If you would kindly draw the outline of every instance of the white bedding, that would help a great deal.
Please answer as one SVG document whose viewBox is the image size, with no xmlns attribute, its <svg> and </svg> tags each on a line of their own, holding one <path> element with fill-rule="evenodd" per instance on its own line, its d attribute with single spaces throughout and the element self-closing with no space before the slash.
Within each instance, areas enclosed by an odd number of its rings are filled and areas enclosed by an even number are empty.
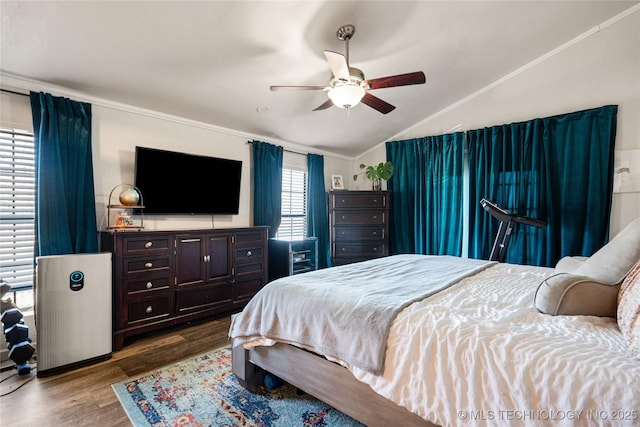
<svg viewBox="0 0 640 427">
<path fill-rule="evenodd" d="M 430 421 L 443 426 L 543 425 L 564 426 L 584 425 L 625 426 L 640 425 L 640 361 L 633 358 L 614 319 L 582 316 L 552 316 L 539 313 L 533 306 L 534 293 L 541 280 L 552 273 L 552 269 L 504 264 L 498 264 L 421 301 L 412 304 L 400 312 L 393 323 L 389 334 L 384 373 L 377 376 L 341 361 L 358 379 L 368 384 L 378 393 Z M 251 345 L 271 345 L 272 341 L 256 336 L 249 339 Z"/>
<path fill-rule="evenodd" d="M 640 361 L 633 358 L 613 318 L 601 318 L 588 316 L 551 316 L 538 313 L 533 304 L 534 292 L 541 279 L 551 273 L 552 269 L 499 264 L 420 302 L 414 303 L 399 314 L 391 329 L 386 358 L 386 369 L 382 376 L 375 376 L 355 368 L 349 368 L 358 379 L 371 385 L 375 391 L 428 420 L 441 426 L 528 425 L 544 425 L 565 426 L 582 425 L 625 426 L 640 425 Z"/>
<path fill-rule="evenodd" d="M 430 256 L 410 254 L 402 254 L 310 272 L 302 275 L 284 277 L 270 283 L 256 294 L 241 313 L 233 316 L 229 333 L 236 345 L 250 343 L 255 336 L 293 344 L 345 362 L 377 375 L 383 372 L 385 352 L 391 325 L 397 314 L 411 303 L 426 298 L 496 263 L 487 261 L 465 259 L 451 256 Z"/>
</svg>

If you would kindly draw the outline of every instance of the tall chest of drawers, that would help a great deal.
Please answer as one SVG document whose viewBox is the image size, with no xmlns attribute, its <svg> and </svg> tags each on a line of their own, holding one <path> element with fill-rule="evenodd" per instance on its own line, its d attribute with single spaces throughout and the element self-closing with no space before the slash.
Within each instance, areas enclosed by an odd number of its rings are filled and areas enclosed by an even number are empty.
<svg viewBox="0 0 640 427">
<path fill-rule="evenodd" d="M 329 214 L 331 246 L 331 254 L 333 265 L 341 265 L 389 255 L 389 243 L 388 239 L 389 231 L 389 213 L 390 193 L 386 191 L 329 191 Z"/>
</svg>

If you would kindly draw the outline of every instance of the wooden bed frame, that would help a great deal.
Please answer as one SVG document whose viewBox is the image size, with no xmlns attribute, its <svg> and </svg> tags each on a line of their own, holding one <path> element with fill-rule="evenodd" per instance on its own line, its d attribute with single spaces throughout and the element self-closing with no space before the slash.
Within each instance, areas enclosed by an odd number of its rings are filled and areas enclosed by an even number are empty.
<svg viewBox="0 0 640 427">
<path fill-rule="evenodd" d="M 291 345 L 279 343 L 273 346 L 255 347 L 247 351 L 241 346 L 233 346 L 232 370 L 239 382 L 250 391 L 255 391 L 263 382 L 265 371 L 278 377 L 370 427 L 386 427 L 394 425 L 432 427 L 437 427 L 415 414 L 374 392 L 370 386 L 358 380 L 344 367 L 315 354 Z"/>
</svg>

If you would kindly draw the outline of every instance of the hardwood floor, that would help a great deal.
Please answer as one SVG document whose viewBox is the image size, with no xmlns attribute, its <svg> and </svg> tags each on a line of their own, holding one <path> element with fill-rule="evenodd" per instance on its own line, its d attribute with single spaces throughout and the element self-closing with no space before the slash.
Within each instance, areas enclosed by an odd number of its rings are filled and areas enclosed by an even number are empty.
<svg viewBox="0 0 640 427">
<path fill-rule="evenodd" d="M 27 382 L 15 391 L 0 398 L 0 426 L 131 426 L 130 422 L 111 387 L 112 384 L 183 359 L 215 349 L 230 343 L 228 336 L 230 315 L 219 319 L 175 328 L 165 331 L 141 337 L 126 345 L 121 351 L 115 352 L 110 360 L 51 377 L 37 378 L 33 368 L 31 375 L 8 377 L 16 373 L 15 370 L 3 372 L 1 377 L 4 381 L 0 385 L 0 394 L 4 394 L 17 388 L 22 383 Z"/>
</svg>

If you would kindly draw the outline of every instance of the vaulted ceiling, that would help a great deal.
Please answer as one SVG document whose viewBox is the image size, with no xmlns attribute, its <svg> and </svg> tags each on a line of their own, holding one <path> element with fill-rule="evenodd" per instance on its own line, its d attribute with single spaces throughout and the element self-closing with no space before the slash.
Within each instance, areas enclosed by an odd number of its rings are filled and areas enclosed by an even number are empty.
<svg viewBox="0 0 640 427">
<path fill-rule="evenodd" d="M 91 96 L 202 122 L 273 140 L 288 142 L 350 156 L 360 154 L 525 65 L 638 3 L 638 1 L 225 1 L 117 1 L 4 1 L 0 1 L 0 71 L 6 76 L 17 76 L 80 92 Z M 311 111 L 327 100 L 326 91 L 269 91 L 269 85 L 328 85 L 332 73 L 322 51 L 345 52 L 345 44 L 335 36 L 340 25 L 353 24 L 357 30 L 349 43 L 350 65 L 363 70 L 367 79 L 423 70 L 427 84 L 372 90 L 373 94 L 397 108 L 386 116 L 363 104 L 347 110 L 334 107 L 321 111 Z"/>
</svg>

